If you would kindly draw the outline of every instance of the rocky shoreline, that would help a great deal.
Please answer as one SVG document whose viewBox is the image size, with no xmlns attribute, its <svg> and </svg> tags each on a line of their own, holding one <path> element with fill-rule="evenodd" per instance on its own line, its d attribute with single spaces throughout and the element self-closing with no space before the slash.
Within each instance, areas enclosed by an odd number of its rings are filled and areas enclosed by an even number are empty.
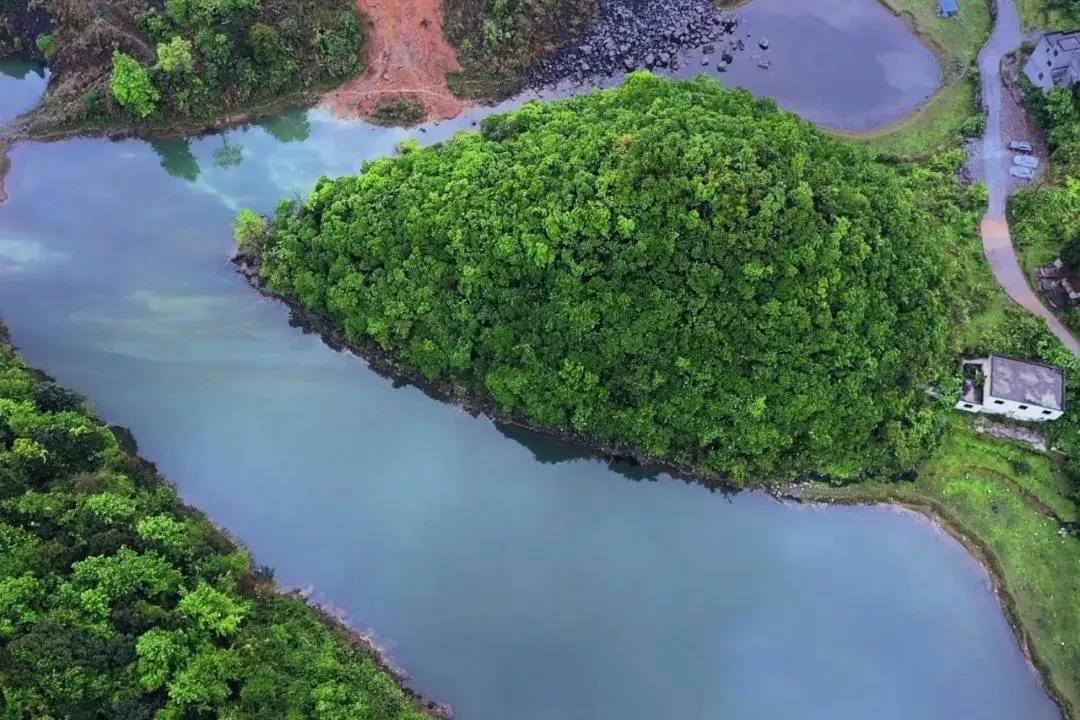
<svg viewBox="0 0 1080 720">
<path fill-rule="evenodd" d="M 701 49 L 700 65 L 704 68 L 712 66 L 723 72 L 745 46 L 745 41 L 734 38 L 739 20 L 729 12 L 719 10 L 713 0 L 673 0 L 663 3 L 649 3 L 642 0 L 601 0 L 596 18 L 579 38 L 526 72 L 523 79 L 525 86 L 533 89 L 566 81 L 581 83 L 597 77 L 605 77 L 641 69 L 678 69 L 679 55 L 690 50 Z"/>
</svg>

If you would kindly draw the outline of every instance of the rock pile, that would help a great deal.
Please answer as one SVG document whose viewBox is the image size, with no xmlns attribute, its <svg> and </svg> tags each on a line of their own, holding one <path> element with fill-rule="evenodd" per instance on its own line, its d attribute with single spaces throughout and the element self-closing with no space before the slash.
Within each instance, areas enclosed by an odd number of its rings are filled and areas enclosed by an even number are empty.
<svg viewBox="0 0 1080 720">
<path fill-rule="evenodd" d="M 713 0 L 667 0 L 663 2 L 650 2 L 646 0 L 600 0 L 597 19 L 578 40 L 525 74 L 526 84 L 533 87 L 559 83 L 565 80 L 580 82 L 599 76 L 608 76 L 639 69 L 669 68 L 676 69 L 679 52 L 704 46 L 700 61 L 704 67 L 715 62 L 721 71 L 732 61 L 734 52 L 743 48 L 742 40 L 719 44 L 719 40 L 734 33 L 738 21 L 732 16 L 718 11 Z"/>
</svg>

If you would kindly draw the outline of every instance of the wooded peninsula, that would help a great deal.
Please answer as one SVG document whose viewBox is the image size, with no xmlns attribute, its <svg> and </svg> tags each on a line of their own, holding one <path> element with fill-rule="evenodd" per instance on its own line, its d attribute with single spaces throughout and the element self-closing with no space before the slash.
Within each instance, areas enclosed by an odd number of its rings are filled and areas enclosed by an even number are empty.
<svg viewBox="0 0 1080 720">
<path fill-rule="evenodd" d="M 295 717 L 347 720 L 418 720 L 446 713 L 405 690 L 368 643 L 293 595 L 279 592 L 268 568 L 254 567 L 249 552 L 215 527 L 205 516 L 187 506 L 150 465 L 124 448 L 79 396 L 27 367 L 14 353 L 0 325 L 0 596 L 0 691 L 4 718 L 47 718 L 173 719 L 201 717 L 261 719 Z"/>
</svg>

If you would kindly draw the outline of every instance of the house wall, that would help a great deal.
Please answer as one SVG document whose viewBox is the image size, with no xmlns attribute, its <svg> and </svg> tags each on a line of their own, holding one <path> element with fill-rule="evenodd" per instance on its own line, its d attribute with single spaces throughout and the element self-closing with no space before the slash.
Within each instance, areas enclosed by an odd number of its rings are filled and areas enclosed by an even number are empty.
<svg viewBox="0 0 1080 720">
<path fill-rule="evenodd" d="M 1040 39 L 1034 50 L 1029 57 L 1024 69 L 1025 74 L 1032 83 L 1038 87 L 1045 93 L 1050 91 L 1054 86 L 1052 76 L 1052 69 L 1067 66 L 1070 58 L 1065 54 L 1060 53 L 1056 58 L 1053 54 L 1053 49 L 1045 37 Z"/>
<path fill-rule="evenodd" d="M 1036 405 L 999 398 L 987 394 L 980 412 L 1004 415 L 1015 420 L 1031 422 L 1038 422 L 1057 419 L 1063 415 L 1062 411 L 1049 409 Z"/>
</svg>

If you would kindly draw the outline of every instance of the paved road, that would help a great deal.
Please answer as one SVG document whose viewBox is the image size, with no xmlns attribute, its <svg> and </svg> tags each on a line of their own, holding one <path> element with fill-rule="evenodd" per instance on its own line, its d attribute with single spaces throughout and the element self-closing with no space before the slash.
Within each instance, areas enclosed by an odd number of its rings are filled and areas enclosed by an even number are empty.
<svg viewBox="0 0 1080 720">
<path fill-rule="evenodd" d="M 1018 304 L 1034 314 L 1047 319 L 1051 329 L 1074 354 L 1080 357 L 1080 344 L 1040 300 L 1031 288 L 1015 254 L 1005 216 L 1005 210 L 1009 187 L 1008 168 L 1011 162 L 1007 148 L 1009 138 L 1004 137 L 1002 125 L 1003 96 L 1004 92 L 1000 71 L 1002 57 L 1018 47 L 1023 40 L 1020 20 L 1013 0 L 997 0 L 997 17 L 991 36 L 979 55 L 983 102 L 988 111 L 985 137 L 983 144 L 985 178 L 989 193 L 989 206 L 981 225 L 981 233 L 984 249 L 995 277 L 1007 294 Z"/>
</svg>

